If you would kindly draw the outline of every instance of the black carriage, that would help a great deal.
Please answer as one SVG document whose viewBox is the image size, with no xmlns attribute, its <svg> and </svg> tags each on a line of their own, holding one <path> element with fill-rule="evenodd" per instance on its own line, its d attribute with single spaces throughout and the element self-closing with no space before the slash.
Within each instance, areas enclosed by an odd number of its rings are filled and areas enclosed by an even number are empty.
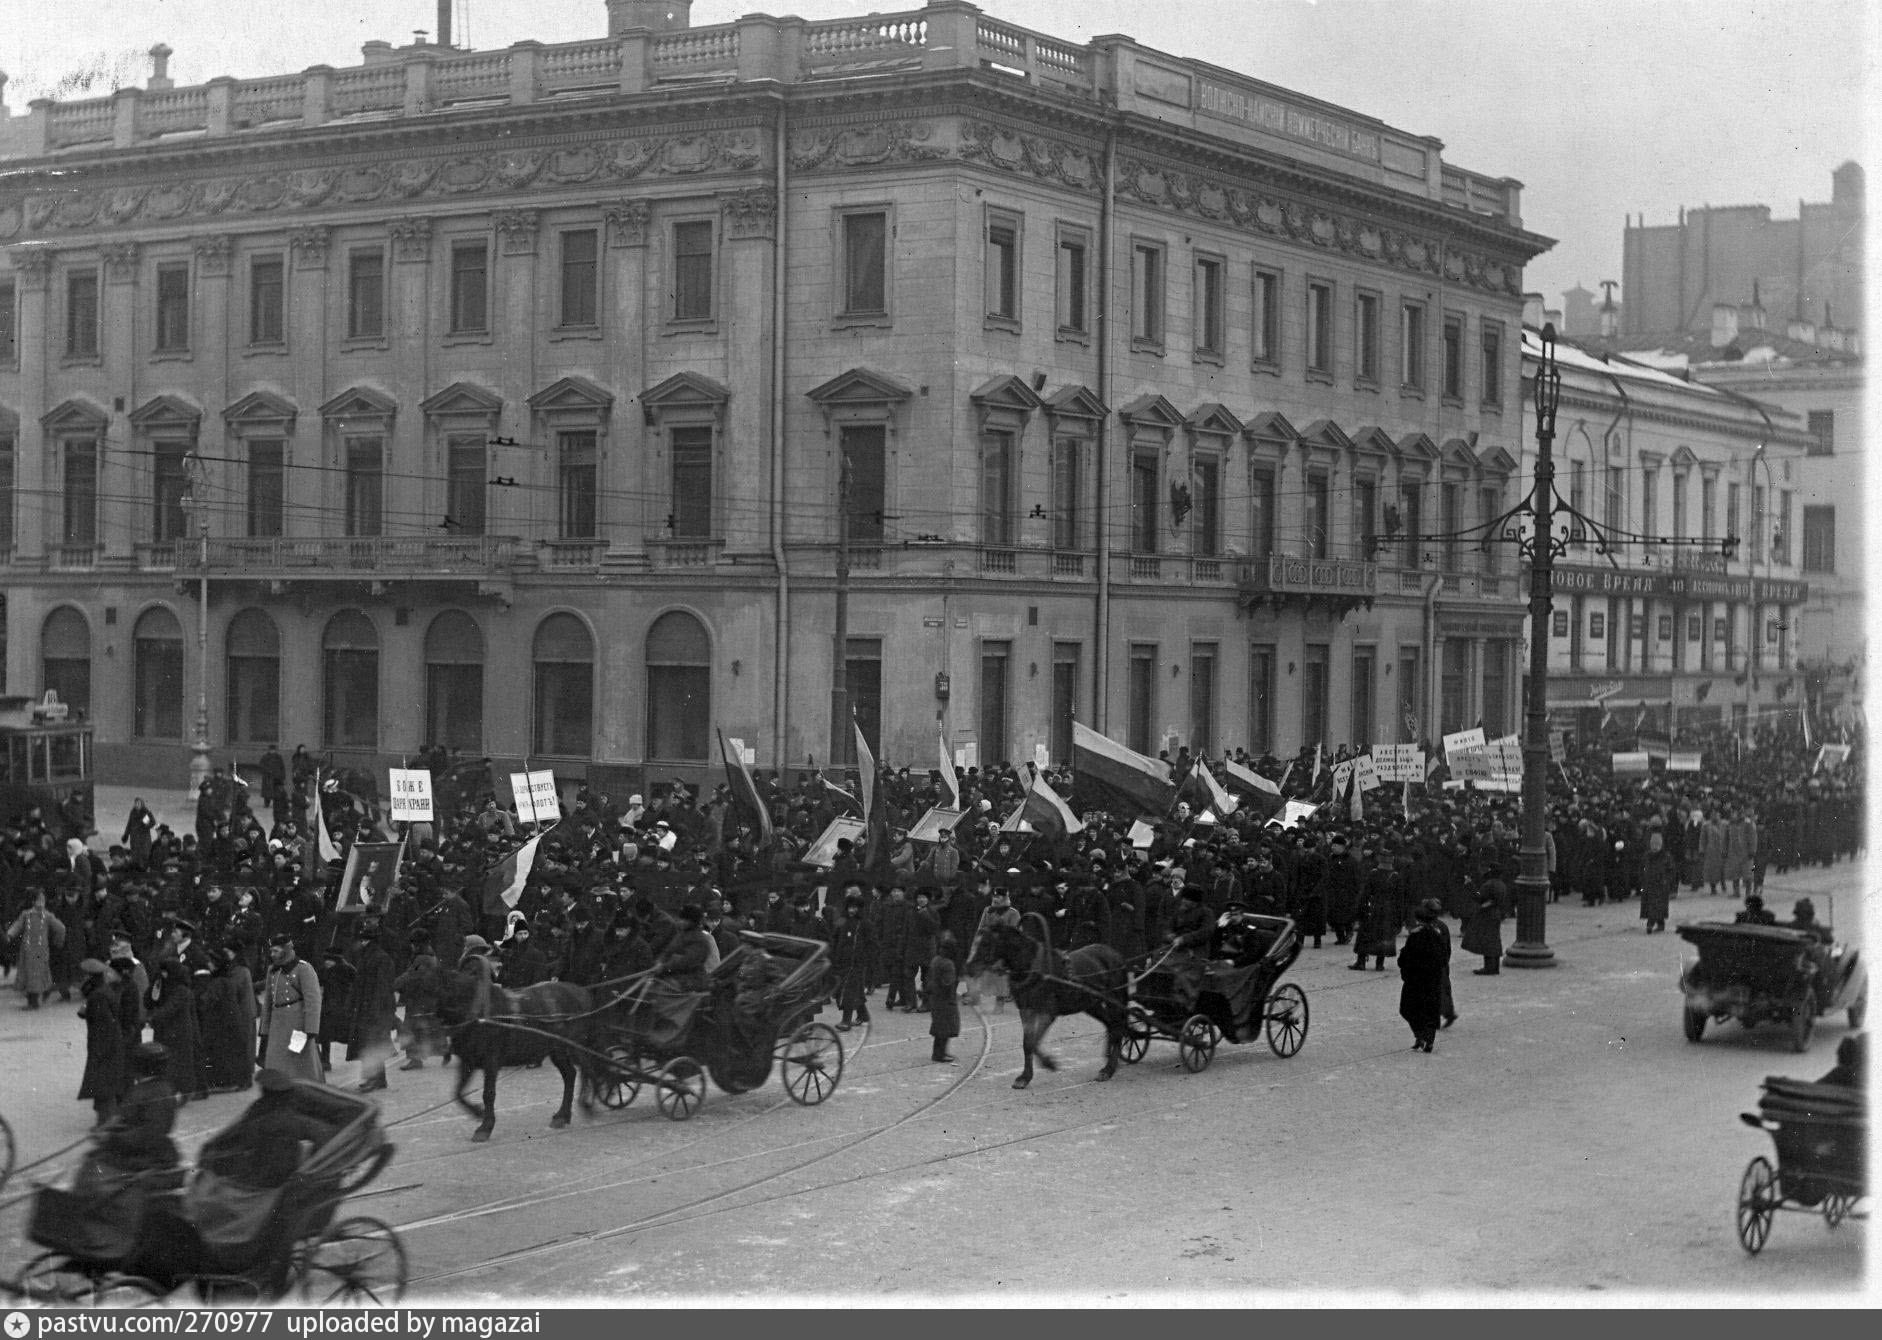
<svg viewBox="0 0 1882 1340">
<path fill-rule="evenodd" d="M 1200 966 L 1154 966 L 1134 981 L 1123 1048 L 1123 1059 L 1134 1064 L 1143 1058 L 1153 1037 L 1177 1041 L 1182 1066 L 1193 1073 L 1207 1068 L 1222 1041 L 1240 1045 L 1265 1035 L 1276 1056 L 1290 1058 L 1303 1047 L 1311 1018 L 1306 993 L 1296 984 L 1278 982 L 1300 953 L 1301 943 L 1293 919 L 1230 908 L 1222 913 L 1212 934 L 1207 960 Z"/>
<path fill-rule="evenodd" d="M 338 1217 L 344 1201 L 376 1178 L 394 1156 L 371 1102 L 328 1086 L 294 1082 L 293 1110 L 330 1132 L 279 1186 L 259 1188 L 242 1181 L 245 1140 L 232 1126 L 208 1141 L 187 1184 L 181 1171 L 121 1172 L 88 1160 L 72 1188 L 42 1187 L 34 1194 L 27 1236 L 45 1251 L 27 1264 L 13 1287 L 20 1296 L 46 1305 L 129 1304 L 159 1300 L 190 1286 L 202 1301 L 217 1304 L 268 1303 L 294 1292 L 303 1304 L 362 1303 L 389 1305 L 402 1299 L 409 1275 L 405 1250 L 394 1229 L 374 1217 Z"/>
<path fill-rule="evenodd" d="M 817 939 L 742 930 L 739 947 L 721 961 L 704 992 L 677 990 L 646 973 L 631 982 L 608 1012 L 607 1068 L 597 1086 L 598 1101 L 615 1110 L 631 1104 L 644 1084 L 653 1088 L 659 1110 L 672 1120 L 688 1120 L 705 1100 L 707 1077 L 729 1094 L 745 1093 L 764 1085 L 776 1063 L 788 1096 L 800 1105 L 815 1106 L 830 1097 L 840 1082 L 845 1061 L 841 1038 L 830 1025 L 815 1020 L 836 989 L 827 945 Z"/>
<path fill-rule="evenodd" d="M 1683 1023 L 1686 1040 L 1699 1043 L 1709 1020 L 1737 1019 L 1747 1030 L 1765 1021 L 1787 1025 L 1795 1051 L 1806 1051 L 1817 1018 L 1842 1009 L 1852 1030 L 1861 1026 L 1866 1007 L 1866 972 L 1858 950 L 1830 940 L 1828 930 L 1717 922 L 1680 924 L 1678 934 L 1697 949 L 1700 957 L 1683 971 L 1680 982 L 1684 996 Z"/>
<path fill-rule="evenodd" d="M 1765 1080 L 1758 1113 L 1741 1113 L 1741 1122 L 1772 1134 L 1777 1160 L 1775 1168 L 1763 1155 L 1752 1159 L 1741 1178 L 1736 1209 L 1736 1228 L 1741 1247 L 1753 1256 L 1765 1247 L 1777 1210 L 1820 1213 L 1832 1230 L 1847 1218 L 1867 1219 L 1866 1212 L 1856 1212 L 1857 1203 L 1866 1196 L 1867 1106 L 1863 1089 L 1771 1077 Z"/>
</svg>

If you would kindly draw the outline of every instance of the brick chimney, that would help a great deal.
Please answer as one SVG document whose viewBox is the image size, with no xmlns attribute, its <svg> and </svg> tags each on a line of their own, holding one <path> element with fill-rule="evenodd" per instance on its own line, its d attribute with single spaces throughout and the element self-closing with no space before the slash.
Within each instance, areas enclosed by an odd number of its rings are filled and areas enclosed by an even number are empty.
<svg viewBox="0 0 1882 1340">
<path fill-rule="evenodd" d="M 174 87 L 174 82 L 167 74 L 168 61 L 174 51 L 169 46 L 160 43 L 150 48 L 148 53 L 152 62 L 152 72 L 146 87 L 151 90 L 167 90 Z"/>
<path fill-rule="evenodd" d="M 1733 343 L 1737 339 L 1739 322 L 1739 312 L 1736 304 L 1716 303 L 1713 308 L 1710 344 L 1713 349 L 1721 349 Z"/>
<path fill-rule="evenodd" d="M 631 29 L 644 28 L 659 31 L 679 30 L 690 27 L 690 10 L 693 0 L 606 0 L 609 36 L 616 36 Z"/>
</svg>

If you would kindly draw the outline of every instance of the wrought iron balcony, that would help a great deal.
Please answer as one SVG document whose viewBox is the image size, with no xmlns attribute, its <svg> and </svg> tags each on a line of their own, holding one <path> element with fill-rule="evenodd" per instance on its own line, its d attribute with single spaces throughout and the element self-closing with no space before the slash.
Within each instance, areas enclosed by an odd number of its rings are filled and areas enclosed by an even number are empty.
<svg viewBox="0 0 1882 1340">
<path fill-rule="evenodd" d="M 1243 563 L 1239 587 L 1241 604 L 1248 608 L 1266 603 L 1277 610 L 1292 606 L 1327 608 L 1342 617 L 1361 604 L 1369 608 L 1377 594 L 1378 566 L 1374 563 L 1350 559 L 1303 557 L 1277 554 Z"/>
</svg>

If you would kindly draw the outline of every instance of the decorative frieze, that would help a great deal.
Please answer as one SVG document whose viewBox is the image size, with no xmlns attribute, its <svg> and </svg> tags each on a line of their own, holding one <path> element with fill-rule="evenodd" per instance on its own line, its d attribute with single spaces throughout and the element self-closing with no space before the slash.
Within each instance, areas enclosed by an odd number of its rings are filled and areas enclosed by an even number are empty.
<svg viewBox="0 0 1882 1340">
<path fill-rule="evenodd" d="M 609 245 L 614 248 L 645 247 L 651 211 L 648 202 L 637 200 L 623 200 L 607 205 L 604 210 L 604 219 L 608 229 Z"/>
<path fill-rule="evenodd" d="M 790 159 L 794 171 L 807 171 L 828 166 L 853 167 L 940 160 L 954 156 L 953 150 L 939 139 L 936 126 L 933 122 L 900 120 L 800 130 L 790 137 Z"/>
<path fill-rule="evenodd" d="M 722 210 L 725 236 L 729 239 L 769 239 L 774 236 L 777 207 L 777 193 L 769 188 L 753 188 L 732 193 L 722 200 Z"/>
<path fill-rule="evenodd" d="M 433 226 L 432 219 L 420 216 L 409 216 L 392 221 L 389 227 L 395 260 L 402 262 L 423 262 L 428 260 Z"/>
<path fill-rule="evenodd" d="M 535 255 L 541 215 L 536 210 L 506 210 L 495 213 L 494 222 L 500 237 L 502 254 L 522 256 Z"/>
</svg>

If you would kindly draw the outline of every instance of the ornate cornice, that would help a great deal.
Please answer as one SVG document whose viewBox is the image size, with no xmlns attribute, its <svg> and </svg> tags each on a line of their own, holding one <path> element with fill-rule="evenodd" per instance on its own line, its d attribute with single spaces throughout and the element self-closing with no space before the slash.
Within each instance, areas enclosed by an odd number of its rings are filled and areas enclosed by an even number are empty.
<svg viewBox="0 0 1882 1340">
<path fill-rule="evenodd" d="M 604 220 L 608 228 L 610 246 L 614 248 L 642 247 L 646 245 L 648 225 L 651 213 L 650 205 L 645 200 L 621 200 L 604 207 Z"/>
<path fill-rule="evenodd" d="M 296 259 L 296 268 L 302 270 L 321 270 L 326 268 L 331 236 L 331 229 L 323 225 L 311 225 L 295 229 L 290 235 L 290 243 Z"/>
<path fill-rule="evenodd" d="M 526 256 L 535 254 L 541 214 L 535 210 L 503 210 L 494 215 L 494 224 L 500 236 L 502 253 L 506 255 Z"/>
<path fill-rule="evenodd" d="M 428 260 L 433 224 L 431 218 L 420 216 L 408 216 L 393 221 L 389 227 L 395 260 L 402 262 L 422 262 Z"/>
<path fill-rule="evenodd" d="M 130 283 L 136 281 L 141 248 L 137 242 L 119 242 L 106 245 L 101 249 L 107 281 L 114 283 Z"/>
<path fill-rule="evenodd" d="M 926 120 L 890 120 L 803 129 L 791 135 L 789 153 L 792 170 L 802 172 L 829 166 L 849 168 L 912 162 L 935 161 L 957 156 L 957 151 L 947 143 L 938 141 L 936 123 Z"/>
<path fill-rule="evenodd" d="M 193 239 L 193 248 L 199 272 L 203 277 L 226 277 L 230 274 L 233 248 L 232 238 L 225 235 L 215 235 Z"/>
<path fill-rule="evenodd" d="M 731 193 L 722 200 L 724 235 L 730 239 L 770 239 L 774 236 L 777 207 L 776 192 L 769 188 L 752 188 Z"/>
</svg>

